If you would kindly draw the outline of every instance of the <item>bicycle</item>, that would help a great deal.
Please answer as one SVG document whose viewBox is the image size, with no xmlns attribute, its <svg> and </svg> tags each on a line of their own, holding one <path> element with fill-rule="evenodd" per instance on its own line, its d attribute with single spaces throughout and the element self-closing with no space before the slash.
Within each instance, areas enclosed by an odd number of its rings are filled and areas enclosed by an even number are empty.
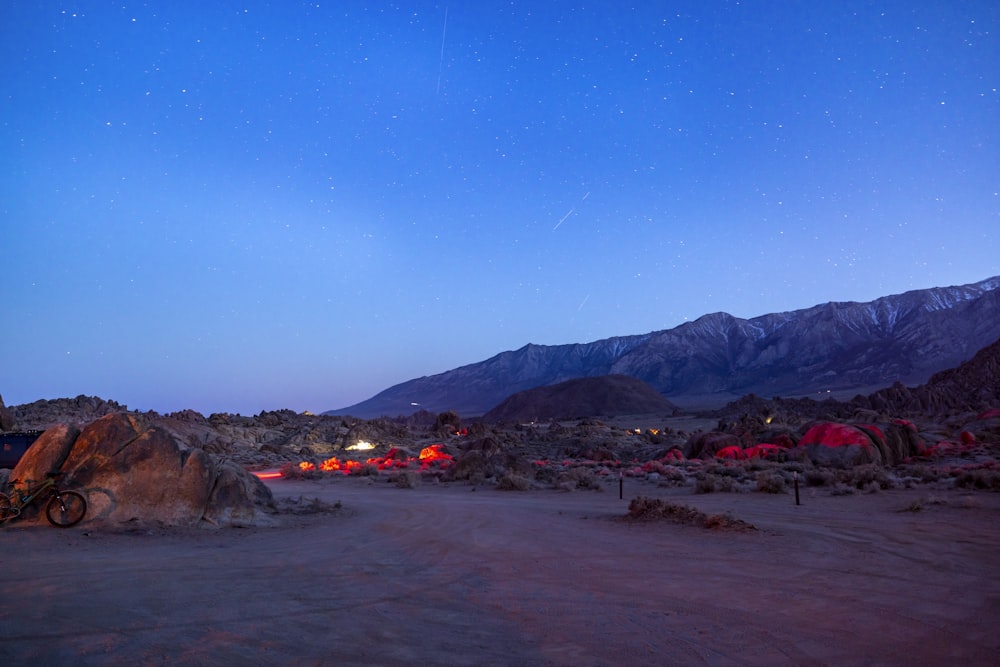
<svg viewBox="0 0 1000 667">
<path fill-rule="evenodd" d="M 36 500 L 42 492 L 48 490 L 49 499 L 45 507 L 45 515 L 50 524 L 56 527 L 68 528 L 77 524 L 84 518 L 87 510 L 87 501 L 83 495 L 75 491 L 60 490 L 54 480 L 65 473 L 61 472 L 48 472 L 46 476 L 46 480 L 33 486 L 31 480 L 27 481 L 28 486 L 21 491 L 14 486 L 20 480 L 13 480 L 10 495 L 0 494 L 0 523 L 20 516 L 23 509 Z"/>
</svg>

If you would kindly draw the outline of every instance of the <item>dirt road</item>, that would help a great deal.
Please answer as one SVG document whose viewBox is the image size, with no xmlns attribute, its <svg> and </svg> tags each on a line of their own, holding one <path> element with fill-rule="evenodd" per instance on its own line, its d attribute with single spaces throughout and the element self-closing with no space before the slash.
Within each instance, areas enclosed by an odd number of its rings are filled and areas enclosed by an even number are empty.
<svg viewBox="0 0 1000 667">
<path fill-rule="evenodd" d="M 711 513 L 727 511 L 759 528 L 752 532 L 717 531 L 665 523 L 634 524 L 622 521 L 630 495 L 675 495 L 679 492 L 634 483 L 622 502 L 615 485 L 605 492 L 501 492 L 460 485 L 401 489 L 360 479 L 341 478 L 322 482 L 272 481 L 275 496 L 315 498 L 344 507 L 337 513 L 292 517 L 281 527 L 213 530 L 80 527 L 68 530 L 14 524 L 0 531 L 4 559 L 0 577 L 0 664 L 134 665 L 138 664 L 557 665 L 996 664 L 1000 640 L 1000 495 L 906 490 L 841 497 L 806 495 L 798 508 L 789 495 L 741 494 L 685 495 L 674 499 Z"/>
</svg>

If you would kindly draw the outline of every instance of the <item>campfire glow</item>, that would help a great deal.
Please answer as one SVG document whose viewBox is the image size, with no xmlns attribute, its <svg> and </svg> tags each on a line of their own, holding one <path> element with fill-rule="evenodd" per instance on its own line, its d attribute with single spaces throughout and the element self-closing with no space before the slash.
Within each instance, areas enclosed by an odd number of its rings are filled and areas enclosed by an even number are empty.
<svg viewBox="0 0 1000 667">
<path fill-rule="evenodd" d="M 346 448 L 348 450 L 354 450 L 361 451 L 374 449 L 376 447 L 373 443 L 366 441 L 358 441 L 357 443 Z"/>
<path fill-rule="evenodd" d="M 318 470 L 325 472 L 339 472 L 345 474 L 363 474 L 366 469 L 373 467 L 379 471 L 399 469 L 408 469 L 412 466 L 424 471 L 431 469 L 444 469 L 451 465 L 454 459 L 452 455 L 445 452 L 443 444 L 435 444 L 422 448 L 417 457 L 408 456 L 401 450 L 395 447 L 389 449 L 384 456 L 368 458 L 363 461 L 344 459 L 333 457 L 321 462 L 318 467 L 315 463 L 308 461 L 302 461 L 298 465 L 303 472 L 310 472 Z M 358 445 L 370 445 L 366 447 L 353 446 L 346 449 L 369 449 L 375 446 L 362 440 Z"/>
</svg>

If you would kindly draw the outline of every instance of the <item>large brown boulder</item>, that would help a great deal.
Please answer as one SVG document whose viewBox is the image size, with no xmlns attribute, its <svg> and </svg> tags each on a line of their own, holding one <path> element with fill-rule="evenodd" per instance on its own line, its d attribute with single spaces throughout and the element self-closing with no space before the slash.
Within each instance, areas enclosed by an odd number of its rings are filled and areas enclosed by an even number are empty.
<svg viewBox="0 0 1000 667">
<path fill-rule="evenodd" d="M 60 425 L 47 430 L 29 450 L 11 474 L 11 479 L 42 480 L 51 469 L 65 473 L 59 485 L 82 492 L 88 499 L 88 512 L 84 521 L 103 521 L 117 523 L 135 521 L 167 525 L 249 525 L 269 522 L 264 512 L 272 503 L 270 491 L 255 477 L 239 466 L 217 463 L 203 450 L 187 446 L 162 427 L 146 428 L 137 416 L 118 413 L 100 418 L 80 430 Z"/>
<path fill-rule="evenodd" d="M 852 425 L 828 422 L 813 425 L 800 439 L 798 447 L 804 449 L 809 459 L 816 465 L 830 465 L 848 467 L 871 463 L 882 463 L 882 453 L 865 431 Z"/>
</svg>

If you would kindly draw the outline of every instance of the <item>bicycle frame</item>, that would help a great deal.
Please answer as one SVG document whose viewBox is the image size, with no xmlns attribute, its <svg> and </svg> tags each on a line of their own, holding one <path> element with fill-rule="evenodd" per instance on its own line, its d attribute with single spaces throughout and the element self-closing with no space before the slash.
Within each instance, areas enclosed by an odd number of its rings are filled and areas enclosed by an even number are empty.
<svg viewBox="0 0 1000 667">
<path fill-rule="evenodd" d="M 7 494 L 12 508 L 18 510 L 22 509 L 31 503 L 44 491 L 48 489 L 54 489 L 55 485 L 55 479 L 51 477 L 33 486 L 30 486 L 31 480 L 28 480 L 28 485 L 23 491 L 17 488 L 18 479 L 11 483 L 11 492 Z"/>
</svg>

